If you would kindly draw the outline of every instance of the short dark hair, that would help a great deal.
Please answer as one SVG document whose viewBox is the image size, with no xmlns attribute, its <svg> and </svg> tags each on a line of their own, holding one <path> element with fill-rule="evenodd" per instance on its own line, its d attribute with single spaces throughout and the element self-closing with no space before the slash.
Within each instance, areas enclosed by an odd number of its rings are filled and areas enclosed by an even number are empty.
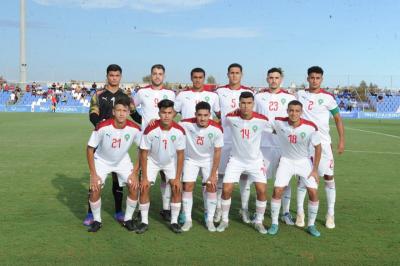
<svg viewBox="0 0 400 266">
<path fill-rule="evenodd" d="M 322 68 L 318 66 L 313 66 L 309 68 L 308 69 L 307 74 L 310 75 L 311 73 L 315 73 L 323 75 L 324 72 Z"/>
<path fill-rule="evenodd" d="M 236 63 L 233 63 L 229 65 L 228 68 L 228 74 L 230 70 L 230 69 L 234 67 L 238 67 L 242 73 L 242 66 L 240 64 Z"/>
<path fill-rule="evenodd" d="M 122 75 L 122 69 L 119 65 L 115 64 L 111 64 L 107 67 L 107 71 L 106 69 L 107 74 L 109 74 L 109 72 L 114 71 L 119 71 Z"/>
<path fill-rule="evenodd" d="M 165 99 L 161 100 L 159 103 L 158 101 L 158 105 L 157 105 L 160 111 L 163 108 L 168 108 L 172 107 L 173 109 L 174 105 L 174 102 L 168 99 Z"/>
<path fill-rule="evenodd" d="M 193 74 L 194 73 L 203 73 L 204 77 L 206 75 L 205 70 L 201 68 L 197 67 L 198 68 L 193 68 L 191 71 L 191 78 Z"/>
<path fill-rule="evenodd" d="M 297 100 L 293 100 L 289 102 L 288 105 L 288 109 L 289 107 L 289 106 L 293 105 L 297 106 L 301 106 L 301 108 L 303 108 L 303 104 L 299 101 Z"/>
<path fill-rule="evenodd" d="M 151 69 L 151 71 L 152 73 L 153 69 L 157 68 L 158 69 L 162 69 L 165 74 L 165 67 L 161 64 L 156 64 L 152 66 Z"/>
<path fill-rule="evenodd" d="M 239 97 L 239 101 L 243 98 L 252 98 L 254 101 L 254 97 L 253 93 L 252 93 L 248 91 L 245 91 L 241 93 Z"/>
<path fill-rule="evenodd" d="M 211 112 L 211 108 L 210 104 L 204 101 L 200 101 L 202 102 L 197 103 L 195 107 L 196 112 L 198 112 L 200 110 L 209 110 L 207 111 Z"/>
<path fill-rule="evenodd" d="M 131 101 L 130 97 L 124 94 L 125 95 L 118 96 L 115 101 L 114 107 L 115 109 L 116 105 L 120 104 L 127 107 L 130 107 Z"/>
<path fill-rule="evenodd" d="M 271 73 L 277 72 L 278 73 L 282 76 L 283 76 L 283 72 L 281 68 L 273 67 L 274 68 L 270 68 L 267 72 L 267 76 L 268 75 Z"/>
</svg>

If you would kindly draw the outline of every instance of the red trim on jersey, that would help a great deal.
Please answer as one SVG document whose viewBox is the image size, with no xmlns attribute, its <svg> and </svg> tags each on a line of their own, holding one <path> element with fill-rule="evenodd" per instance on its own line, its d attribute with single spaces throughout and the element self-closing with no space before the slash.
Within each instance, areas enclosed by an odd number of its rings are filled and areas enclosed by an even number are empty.
<svg viewBox="0 0 400 266">
<path fill-rule="evenodd" d="M 221 130 L 222 134 L 223 133 L 223 129 L 220 124 L 210 119 L 209 121 L 209 125 L 217 128 Z"/>
<path fill-rule="evenodd" d="M 275 120 L 282 121 L 286 122 L 290 120 L 289 119 L 288 117 L 275 117 Z"/>
<path fill-rule="evenodd" d="M 316 125 L 311 121 L 301 118 L 301 124 L 309 125 L 310 126 L 314 127 L 317 132 L 318 130 L 318 129 Z"/>
<path fill-rule="evenodd" d="M 256 118 L 266 120 L 268 121 L 268 118 L 266 116 L 259 113 L 253 111 L 251 117 L 248 119 L 244 119 L 241 115 L 241 114 L 240 110 L 237 110 L 227 114 L 226 117 L 239 117 L 244 120 L 250 120 L 254 118 Z"/>
<path fill-rule="evenodd" d="M 109 118 L 109 119 L 103 121 L 97 124 L 96 129 L 95 127 L 95 131 L 97 131 L 102 128 L 107 126 L 112 125 L 115 127 L 113 124 L 114 124 L 114 120 L 113 118 Z"/>
<path fill-rule="evenodd" d="M 127 120 L 126 125 L 126 126 L 138 129 L 140 132 L 141 129 L 137 124 L 130 120 Z"/>
<path fill-rule="evenodd" d="M 153 130 L 159 127 L 160 125 L 160 120 L 156 120 L 153 125 L 149 125 L 145 128 L 144 133 L 144 135 L 146 135 L 152 131 Z"/>
<path fill-rule="evenodd" d="M 171 129 L 172 127 L 177 129 L 179 130 L 184 134 L 182 135 L 186 135 L 185 132 L 185 131 L 180 125 L 175 122 L 172 122 Z"/>
<path fill-rule="evenodd" d="M 228 85 L 230 84 L 225 84 L 227 85 L 221 86 L 215 89 L 218 90 L 220 88 L 227 88 L 231 90 L 238 90 L 243 89 L 248 90 L 254 93 L 254 90 L 249 87 L 244 86 L 242 85 L 237 89 L 233 89 Z"/>
<path fill-rule="evenodd" d="M 319 94 L 320 93 L 329 95 L 333 97 L 334 98 L 336 97 L 331 93 L 327 91 L 323 90 L 325 89 L 320 88 L 318 92 L 310 92 L 310 90 L 308 89 L 305 90 L 311 93 Z"/>
<path fill-rule="evenodd" d="M 141 90 L 142 89 L 146 89 L 157 90 L 155 89 L 154 89 L 152 85 L 151 84 L 143 87 L 140 87 L 137 91 Z M 163 87 L 160 89 L 158 90 L 168 90 Z"/>
<path fill-rule="evenodd" d="M 253 111 L 252 116 L 252 118 L 256 118 L 265 120 L 269 121 L 268 117 L 264 115 Z"/>
<path fill-rule="evenodd" d="M 197 122 L 197 121 L 195 117 L 191 118 L 189 118 L 181 120 L 181 122 L 198 123 Z"/>
</svg>

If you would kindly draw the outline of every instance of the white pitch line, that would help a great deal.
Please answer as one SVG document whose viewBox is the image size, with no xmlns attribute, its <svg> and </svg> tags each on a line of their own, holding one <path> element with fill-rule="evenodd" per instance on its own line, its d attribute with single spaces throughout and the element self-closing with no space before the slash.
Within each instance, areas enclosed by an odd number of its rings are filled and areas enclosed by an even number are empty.
<svg viewBox="0 0 400 266">
<path fill-rule="evenodd" d="M 345 127 L 345 129 L 347 129 L 359 131 L 369 133 L 380 135 L 381 135 L 394 138 L 399 139 L 400 139 L 400 136 L 392 135 L 379 132 L 365 130 L 354 128 L 349 127 Z"/>
<path fill-rule="evenodd" d="M 361 153 L 377 154 L 383 154 L 396 155 L 400 155 L 400 153 L 398 152 L 388 152 L 372 151 L 367 151 L 351 150 L 345 150 L 345 152 Z"/>
</svg>

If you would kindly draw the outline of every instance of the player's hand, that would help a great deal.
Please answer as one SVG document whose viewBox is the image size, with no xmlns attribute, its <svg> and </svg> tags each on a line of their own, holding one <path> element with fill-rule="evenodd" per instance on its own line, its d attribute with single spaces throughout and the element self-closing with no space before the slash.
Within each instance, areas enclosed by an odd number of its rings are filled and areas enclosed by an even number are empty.
<svg viewBox="0 0 400 266">
<path fill-rule="evenodd" d="M 101 178 L 96 174 L 92 174 L 94 175 L 90 175 L 90 189 L 95 192 L 100 191 L 101 185 Z"/>
<path fill-rule="evenodd" d="M 137 176 L 136 176 L 132 174 L 128 178 L 128 186 L 133 190 L 137 190 L 139 188 L 140 184 L 138 179 Z"/>
<path fill-rule="evenodd" d="M 216 175 L 211 175 L 207 180 L 206 185 L 210 187 L 212 191 L 216 191 L 217 185 L 217 179 Z"/>
<path fill-rule="evenodd" d="M 151 119 L 148 124 L 150 126 L 154 126 L 157 119 Z"/>
<path fill-rule="evenodd" d="M 309 174 L 308 178 L 314 178 L 317 184 L 319 184 L 319 176 L 317 170 L 311 170 L 313 171 Z"/>
<path fill-rule="evenodd" d="M 150 183 L 147 178 L 142 177 L 141 181 L 140 182 L 140 188 L 141 190 L 148 189 L 150 185 Z"/>
<path fill-rule="evenodd" d="M 170 186 L 171 184 L 171 188 L 172 190 L 178 192 L 176 193 L 180 193 L 181 191 L 181 183 L 179 178 L 177 178 L 169 180 Z"/>
<path fill-rule="evenodd" d="M 344 151 L 344 146 L 345 146 L 343 142 L 339 142 L 338 145 L 337 150 L 338 154 L 342 154 Z"/>
</svg>

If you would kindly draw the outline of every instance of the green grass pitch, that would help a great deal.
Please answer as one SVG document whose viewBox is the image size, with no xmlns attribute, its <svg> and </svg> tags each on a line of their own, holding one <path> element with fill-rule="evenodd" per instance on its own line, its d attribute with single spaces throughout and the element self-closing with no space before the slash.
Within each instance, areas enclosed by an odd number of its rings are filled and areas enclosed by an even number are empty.
<svg viewBox="0 0 400 266">
<path fill-rule="evenodd" d="M 153 187 L 149 231 L 142 235 L 129 233 L 112 219 L 114 209 L 110 179 L 106 184 L 103 196 L 103 228 L 96 234 L 88 234 L 82 222 L 85 215 L 88 183 L 88 169 L 85 156 L 85 149 L 91 130 L 87 115 L 15 113 L 0 113 L 0 265 L 50 265 L 59 264 L 82 265 L 124 265 L 131 264 L 154 265 L 261 265 L 282 264 L 357 265 L 400 264 L 400 242 L 399 224 L 400 216 L 398 204 L 400 198 L 400 122 L 377 120 L 345 120 L 346 132 L 346 152 L 341 156 L 335 155 L 337 196 L 336 211 L 336 229 L 328 230 L 323 225 L 326 208 L 325 191 L 320 184 L 320 209 L 316 224 L 322 235 L 319 239 L 312 238 L 301 229 L 281 224 L 278 236 L 260 235 L 251 227 L 240 222 L 238 214 L 239 202 L 238 187 L 234 195 L 230 227 L 223 233 L 209 233 L 202 224 L 201 198 L 200 187 L 196 188 L 193 217 L 195 225 L 190 232 L 174 235 L 158 215 L 161 204 L 159 185 Z M 291 209 L 295 215 L 295 185 L 292 181 L 293 191 Z M 268 211 L 264 222 L 268 227 L 271 222 Z M 333 126 L 334 148 L 337 137 L 336 130 Z M 253 209 L 255 200 L 253 192 L 250 202 Z M 272 193 L 269 186 L 269 200 Z"/>
</svg>

